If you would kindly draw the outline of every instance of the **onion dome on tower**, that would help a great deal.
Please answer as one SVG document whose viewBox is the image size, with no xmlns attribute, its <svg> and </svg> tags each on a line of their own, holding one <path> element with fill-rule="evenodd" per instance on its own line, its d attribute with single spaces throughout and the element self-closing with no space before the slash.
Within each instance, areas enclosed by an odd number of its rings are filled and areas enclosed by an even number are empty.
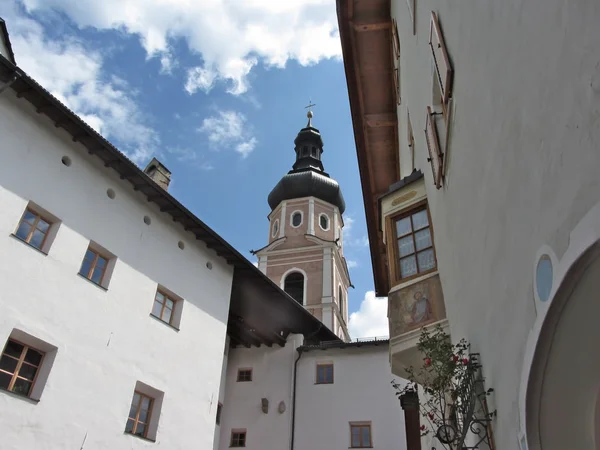
<svg viewBox="0 0 600 450">
<path fill-rule="evenodd" d="M 338 207 L 341 215 L 345 209 L 345 202 L 339 184 L 325 172 L 322 164 L 323 142 L 319 130 L 312 126 L 313 113 L 309 110 L 307 114 L 308 120 L 307 126 L 301 129 L 294 142 L 295 146 L 296 160 L 292 169 L 277 184 L 270 193 L 268 197 L 268 203 L 273 211 L 282 201 L 305 197 L 315 197 Z"/>
</svg>

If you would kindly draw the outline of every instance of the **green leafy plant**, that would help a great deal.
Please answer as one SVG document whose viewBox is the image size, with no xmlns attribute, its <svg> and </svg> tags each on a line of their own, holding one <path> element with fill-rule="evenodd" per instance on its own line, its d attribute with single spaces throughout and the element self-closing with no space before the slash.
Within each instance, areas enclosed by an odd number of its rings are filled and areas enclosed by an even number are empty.
<svg viewBox="0 0 600 450">
<path fill-rule="evenodd" d="M 430 330 L 422 328 L 417 348 L 423 356 L 423 364 L 418 367 L 411 367 L 405 370 L 408 374 L 408 384 L 401 384 L 391 381 L 398 397 L 408 393 L 417 392 L 420 385 L 425 394 L 419 401 L 419 412 L 425 420 L 421 422 L 421 436 L 434 432 L 439 441 L 453 449 L 452 443 L 464 437 L 465 420 L 470 424 L 474 409 L 474 404 L 479 395 L 475 390 L 476 384 L 483 381 L 478 375 L 480 367 L 476 354 L 470 353 L 470 345 L 463 339 L 453 345 L 449 336 L 439 325 Z M 486 412 L 482 424 L 492 416 Z M 483 393 L 484 397 L 492 393 L 491 389 Z M 446 436 L 440 436 L 441 430 Z"/>
</svg>

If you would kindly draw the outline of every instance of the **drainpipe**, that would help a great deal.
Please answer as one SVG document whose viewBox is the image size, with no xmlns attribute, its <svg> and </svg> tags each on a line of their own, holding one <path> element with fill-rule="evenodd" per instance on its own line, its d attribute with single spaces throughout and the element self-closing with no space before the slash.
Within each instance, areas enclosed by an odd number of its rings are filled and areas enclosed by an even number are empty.
<svg viewBox="0 0 600 450">
<path fill-rule="evenodd" d="M 297 366 L 300 359 L 302 355 L 302 347 L 297 348 L 298 356 L 294 364 L 294 373 L 292 399 L 292 416 L 291 431 L 290 450 L 294 450 L 295 428 L 296 399 L 296 388 L 297 370 Z"/>
<path fill-rule="evenodd" d="M 10 87 L 17 79 L 18 78 L 17 75 L 14 75 L 12 79 L 5 83 L 0 84 L 0 94 Z"/>
</svg>

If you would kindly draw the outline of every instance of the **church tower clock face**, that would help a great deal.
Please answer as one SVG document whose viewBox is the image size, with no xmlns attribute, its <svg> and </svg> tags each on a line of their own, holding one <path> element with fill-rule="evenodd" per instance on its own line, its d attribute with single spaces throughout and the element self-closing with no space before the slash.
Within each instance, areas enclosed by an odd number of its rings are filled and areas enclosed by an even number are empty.
<svg viewBox="0 0 600 450">
<path fill-rule="evenodd" d="M 350 340 L 348 332 L 347 292 L 351 282 L 343 250 L 342 232 L 345 203 L 339 184 L 325 172 L 322 159 L 324 144 L 319 130 L 312 125 L 313 112 L 308 110 L 308 124 L 300 130 L 294 141 L 295 160 L 290 171 L 282 177 L 269 194 L 268 201 L 270 207 L 268 244 L 254 253 L 258 256 L 260 269 L 274 282 L 343 340 Z"/>
</svg>

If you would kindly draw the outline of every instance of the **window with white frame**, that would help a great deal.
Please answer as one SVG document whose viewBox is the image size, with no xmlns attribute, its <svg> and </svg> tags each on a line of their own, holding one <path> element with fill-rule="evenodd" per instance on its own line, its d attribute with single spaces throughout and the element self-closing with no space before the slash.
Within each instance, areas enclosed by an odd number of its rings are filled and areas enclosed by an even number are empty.
<svg viewBox="0 0 600 450">
<path fill-rule="evenodd" d="M 327 231 L 330 229 L 330 220 L 328 215 L 322 212 L 319 216 L 319 225 L 322 230 Z"/>
<path fill-rule="evenodd" d="M 298 210 L 291 213 L 291 226 L 295 228 L 297 228 L 302 224 L 303 220 L 303 212 Z"/>
</svg>

